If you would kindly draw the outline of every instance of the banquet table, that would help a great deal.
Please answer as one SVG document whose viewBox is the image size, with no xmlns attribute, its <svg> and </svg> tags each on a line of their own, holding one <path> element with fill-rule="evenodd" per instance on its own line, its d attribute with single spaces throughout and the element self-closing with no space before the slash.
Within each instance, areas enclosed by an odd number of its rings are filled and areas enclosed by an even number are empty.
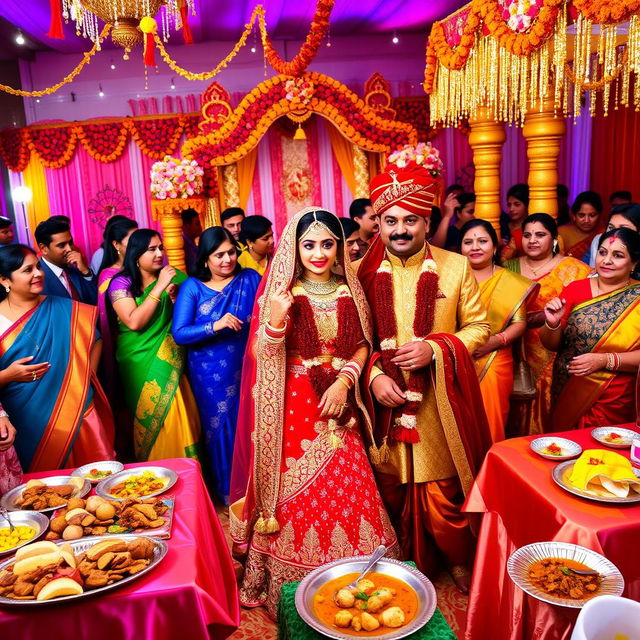
<svg viewBox="0 0 640 640">
<path fill-rule="evenodd" d="M 529 449 L 533 435 L 499 442 L 490 449 L 464 507 L 465 512 L 483 514 L 480 528 L 468 608 L 465 638 L 469 640 L 534 640 L 541 637 L 547 640 L 569 640 L 579 610 L 556 606 L 539 601 L 520 590 L 509 578 L 506 568 L 507 559 L 517 548 L 534 542 L 559 541 L 577 544 L 591 549 L 605 556 L 619 568 L 625 580 L 625 596 L 640 601 L 640 554 L 637 549 L 640 538 L 640 504 L 606 504 L 578 497 L 557 486 L 551 475 L 556 462 L 544 459 Z M 592 438 L 589 429 L 552 434 L 578 442 L 585 449 L 607 449 Z M 629 449 L 618 449 L 614 451 L 629 457 Z M 619 425 L 637 431 L 634 425 Z"/>
<path fill-rule="evenodd" d="M 46 637 L 67 640 L 174 640 L 181 637 L 190 640 L 226 639 L 239 625 L 240 613 L 236 581 L 232 560 L 221 526 L 202 479 L 199 463 L 189 459 L 177 458 L 155 461 L 151 464 L 171 468 L 180 476 L 178 481 L 166 495 L 175 495 L 175 508 L 168 553 L 158 566 L 138 580 L 107 593 L 66 603 L 54 603 L 42 606 L 0 607 L 0 637 L 34 640 Z M 24 480 L 68 473 L 64 471 L 28 474 Z M 127 468 L 144 466 L 144 464 L 130 464 Z"/>
</svg>

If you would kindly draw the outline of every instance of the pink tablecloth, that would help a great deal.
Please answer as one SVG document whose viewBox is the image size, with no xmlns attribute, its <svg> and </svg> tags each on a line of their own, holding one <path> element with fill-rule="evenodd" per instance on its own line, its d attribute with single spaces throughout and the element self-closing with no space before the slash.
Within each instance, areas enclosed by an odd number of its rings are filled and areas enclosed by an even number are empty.
<svg viewBox="0 0 640 640">
<path fill-rule="evenodd" d="M 42 607 L 2 607 L 0 611 L 0 638 L 26 640 L 40 640 L 45 637 L 60 640 L 205 640 L 226 638 L 239 626 L 240 616 L 236 580 L 231 557 L 218 518 L 202 480 L 198 463 L 188 459 L 170 459 L 152 463 L 174 469 L 180 478 L 170 492 L 175 495 L 175 511 L 168 553 L 160 565 L 139 580 L 110 593 L 80 600 L 74 603 L 60 603 Z M 52 476 L 60 473 L 49 472 L 28 475 L 24 478 Z"/>
<path fill-rule="evenodd" d="M 490 449 L 465 506 L 466 512 L 483 513 L 469 603 L 465 639 L 470 640 L 530 640 L 540 638 L 546 640 L 569 640 L 578 611 L 540 602 L 521 591 L 510 579 L 506 570 L 507 559 L 518 547 L 535 542 L 554 540 L 582 545 L 604 555 L 619 568 L 625 580 L 625 596 L 640 601 L 640 554 L 637 549 L 640 538 L 640 506 L 604 504 L 574 496 L 556 485 L 551 474 L 556 463 L 542 458 L 529 449 L 532 436 L 499 442 Z M 592 438 L 588 429 L 555 434 L 578 442 L 585 449 L 605 448 Z M 617 450 L 628 457 L 629 449 Z"/>
</svg>

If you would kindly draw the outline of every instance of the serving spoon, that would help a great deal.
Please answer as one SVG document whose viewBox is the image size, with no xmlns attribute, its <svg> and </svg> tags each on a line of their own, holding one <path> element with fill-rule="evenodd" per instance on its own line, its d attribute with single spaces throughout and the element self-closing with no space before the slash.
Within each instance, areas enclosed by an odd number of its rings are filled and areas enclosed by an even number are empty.
<svg viewBox="0 0 640 640">
<path fill-rule="evenodd" d="M 10 529 L 10 531 L 12 534 L 15 529 L 15 528 L 9 516 L 7 509 L 3 507 L 0 507 L 0 515 L 8 522 Z"/>
<path fill-rule="evenodd" d="M 338 592 L 343 589 L 352 590 L 357 590 L 357 584 L 386 553 L 387 549 L 385 545 L 380 545 L 373 553 L 370 557 L 369 560 L 360 574 L 353 582 L 337 590 L 334 594 L 334 601 L 336 601 L 336 597 Z"/>
</svg>

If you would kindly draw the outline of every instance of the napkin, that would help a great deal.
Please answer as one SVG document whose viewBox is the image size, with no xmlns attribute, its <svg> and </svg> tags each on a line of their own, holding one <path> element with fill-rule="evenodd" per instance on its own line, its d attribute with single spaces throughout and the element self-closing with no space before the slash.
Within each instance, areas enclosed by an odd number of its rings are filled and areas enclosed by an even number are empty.
<svg viewBox="0 0 640 640">
<path fill-rule="evenodd" d="M 569 478 L 570 484 L 582 490 L 604 489 L 615 496 L 624 498 L 628 496 L 631 490 L 640 493 L 640 480 L 634 473 L 630 461 L 619 453 L 598 449 L 593 450 L 585 450 L 576 462 Z"/>
</svg>

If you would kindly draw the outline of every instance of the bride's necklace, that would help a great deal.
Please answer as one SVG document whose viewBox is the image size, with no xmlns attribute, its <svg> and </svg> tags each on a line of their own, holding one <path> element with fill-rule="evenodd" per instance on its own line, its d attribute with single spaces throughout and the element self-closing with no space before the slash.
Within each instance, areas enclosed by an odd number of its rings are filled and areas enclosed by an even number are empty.
<svg viewBox="0 0 640 640">
<path fill-rule="evenodd" d="M 318 281 L 312 280 L 302 277 L 300 278 L 300 282 L 305 291 L 310 294 L 323 296 L 330 295 L 336 292 L 340 283 L 333 274 L 332 274 L 328 281 Z"/>
<path fill-rule="evenodd" d="M 542 265 L 535 268 L 531 266 L 531 265 L 526 257 L 523 258 L 526 265 L 529 270 L 536 276 L 537 276 L 539 271 L 543 269 L 545 266 L 549 264 L 554 260 L 555 256 L 553 256 L 543 264 Z"/>
</svg>

